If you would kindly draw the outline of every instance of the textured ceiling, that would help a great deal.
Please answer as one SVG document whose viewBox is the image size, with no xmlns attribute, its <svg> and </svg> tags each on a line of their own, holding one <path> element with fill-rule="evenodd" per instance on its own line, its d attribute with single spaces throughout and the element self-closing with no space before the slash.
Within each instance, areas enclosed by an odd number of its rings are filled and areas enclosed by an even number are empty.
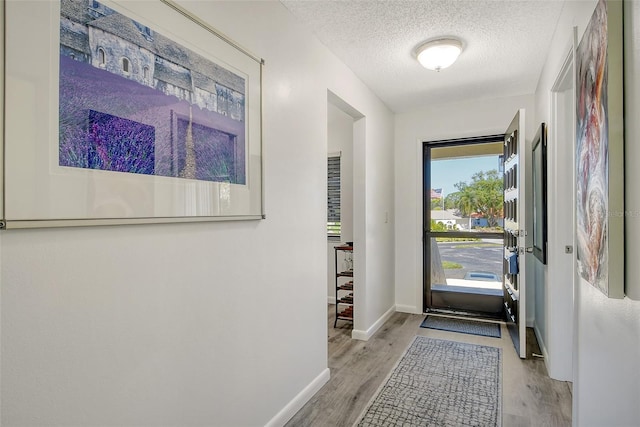
<svg viewBox="0 0 640 427">
<path fill-rule="evenodd" d="M 534 93 L 564 1 L 560 0 L 417 0 L 413 1 L 399 0 L 281 0 L 285 7 L 311 31 L 395 112 L 411 111 L 435 104 Z M 455 64 L 439 73 L 422 68 L 413 56 L 414 48 L 427 39 L 451 35 L 462 39 L 465 49 Z"/>
</svg>

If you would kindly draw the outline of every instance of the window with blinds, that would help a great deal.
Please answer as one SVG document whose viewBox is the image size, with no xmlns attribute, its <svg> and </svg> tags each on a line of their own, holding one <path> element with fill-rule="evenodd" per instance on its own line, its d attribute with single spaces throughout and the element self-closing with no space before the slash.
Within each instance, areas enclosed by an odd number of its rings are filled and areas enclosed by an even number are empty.
<svg viewBox="0 0 640 427">
<path fill-rule="evenodd" d="M 341 233 L 340 203 L 341 197 L 340 162 L 340 155 L 330 155 L 328 158 L 328 187 L 327 230 L 328 238 L 331 240 L 339 240 Z"/>
</svg>

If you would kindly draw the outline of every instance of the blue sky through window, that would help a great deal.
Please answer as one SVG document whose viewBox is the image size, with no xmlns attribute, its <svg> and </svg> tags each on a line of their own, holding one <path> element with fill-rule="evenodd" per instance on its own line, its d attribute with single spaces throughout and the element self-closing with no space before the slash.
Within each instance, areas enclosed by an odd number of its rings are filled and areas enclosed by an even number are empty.
<svg viewBox="0 0 640 427">
<path fill-rule="evenodd" d="M 442 193 L 444 197 L 456 191 L 455 184 L 461 181 L 466 182 L 470 182 L 473 174 L 480 171 L 488 171 L 493 169 L 497 170 L 499 165 L 498 155 L 490 155 L 486 156 L 482 156 L 466 157 L 442 160 L 431 160 L 431 188 L 442 188 Z"/>
</svg>

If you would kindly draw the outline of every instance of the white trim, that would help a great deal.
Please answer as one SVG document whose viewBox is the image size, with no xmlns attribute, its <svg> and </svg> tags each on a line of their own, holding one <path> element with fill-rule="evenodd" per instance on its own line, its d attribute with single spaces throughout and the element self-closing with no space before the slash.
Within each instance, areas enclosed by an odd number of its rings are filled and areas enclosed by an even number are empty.
<svg viewBox="0 0 640 427">
<path fill-rule="evenodd" d="M 544 357 L 549 377 L 555 380 L 571 381 L 573 377 L 573 346 L 575 305 L 574 296 L 576 263 L 572 255 L 565 254 L 563 249 L 567 244 L 576 247 L 575 236 L 575 153 L 576 100 L 575 91 L 575 57 L 573 43 L 568 43 L 567 52 L 550 91 L 549 110 L 550 114 L 549 155 L 548 175 L 549 185 L 549 257 L 556 262 L 549 262 L 547 269 L 547 290 L 545 300 L 545 328 L 547 332 Z"/>
<path fill-rule="evenodd" d="M 328 304 L 335 305 L 336 303 L 336 297 L 334 296 L 328 296 Z"/>
<path fill-rule="evenodd" d="M 337 151 L 335 152 L 329 152 L 327 157 L 341 157 L 342 151 Z"/>
<path fill-rule="evenodd" d="M 396 308 L 397 307 L 393 306 L 382 315 L 370 328 L 365 331 L 353 329 L 352 334 L 352 339 L 356 339 L 366 341 L 392 316 L 396 312 Z"/>
<path fill-rule="evenodd" d="M 320 374 L 286 405 L 270 420 L 265 425 L 265 427 L 269 427 L 284 426 L 330 379 L 330 372 L 329 368 L 325 368 Z"/>
<path fill-rule="evenodd" d="M 395 309 L 398 312 L 413 314 L 423 314 L 421 310 L 418 307 L 409 305 L 396 304 Z"/>
<path fill-rule="evenodd" d="M 537 327 L 538 326 L 534 326 L 533 328 L 536 338 L 538 342 L 538 346 L 540 347 L 541 353 L 544 359 L 545 366 L 548 372 L 550 371 L 549 360 L 549 355 L 545 344 L 543 339 L 542 338 L 542 334 Z"/>
</svg>

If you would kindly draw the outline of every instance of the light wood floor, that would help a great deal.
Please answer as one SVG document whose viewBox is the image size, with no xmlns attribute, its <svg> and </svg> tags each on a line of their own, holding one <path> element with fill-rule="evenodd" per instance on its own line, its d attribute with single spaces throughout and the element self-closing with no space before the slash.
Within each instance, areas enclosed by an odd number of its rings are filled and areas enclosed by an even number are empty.
<svg viewBox="0 0 640 427">
<path fill-rule="evenodd" d="M 539 353 L 534 334 L 529 330 L 529 357 L 522 361 L 517 355 L 504 324 L 502 326 L 502 338 L 492 338 L 427 329 L 419 327 L 425 316 L 402 313 L 395 313 L 376 334 L 367 341 L 351 340 L 351 324 L 339 320 L 337 328 L 333 329 L 334 309 L 330 304 L 328 312 L 329 329 L 328 333 L 330 381 L 287 423 L 286 427 L 312 426 L 317 427 L 331 427 L 352 426 L 385 378 L 416 335 L 498 347 L 503 348 L 503 380 L 502 427 L 539 426 L 571 426 L 571 394 L 570 383 L 552 380 L 548 376 L 543 360 L 532 356 L 531 352 Z"/>
</svg>

